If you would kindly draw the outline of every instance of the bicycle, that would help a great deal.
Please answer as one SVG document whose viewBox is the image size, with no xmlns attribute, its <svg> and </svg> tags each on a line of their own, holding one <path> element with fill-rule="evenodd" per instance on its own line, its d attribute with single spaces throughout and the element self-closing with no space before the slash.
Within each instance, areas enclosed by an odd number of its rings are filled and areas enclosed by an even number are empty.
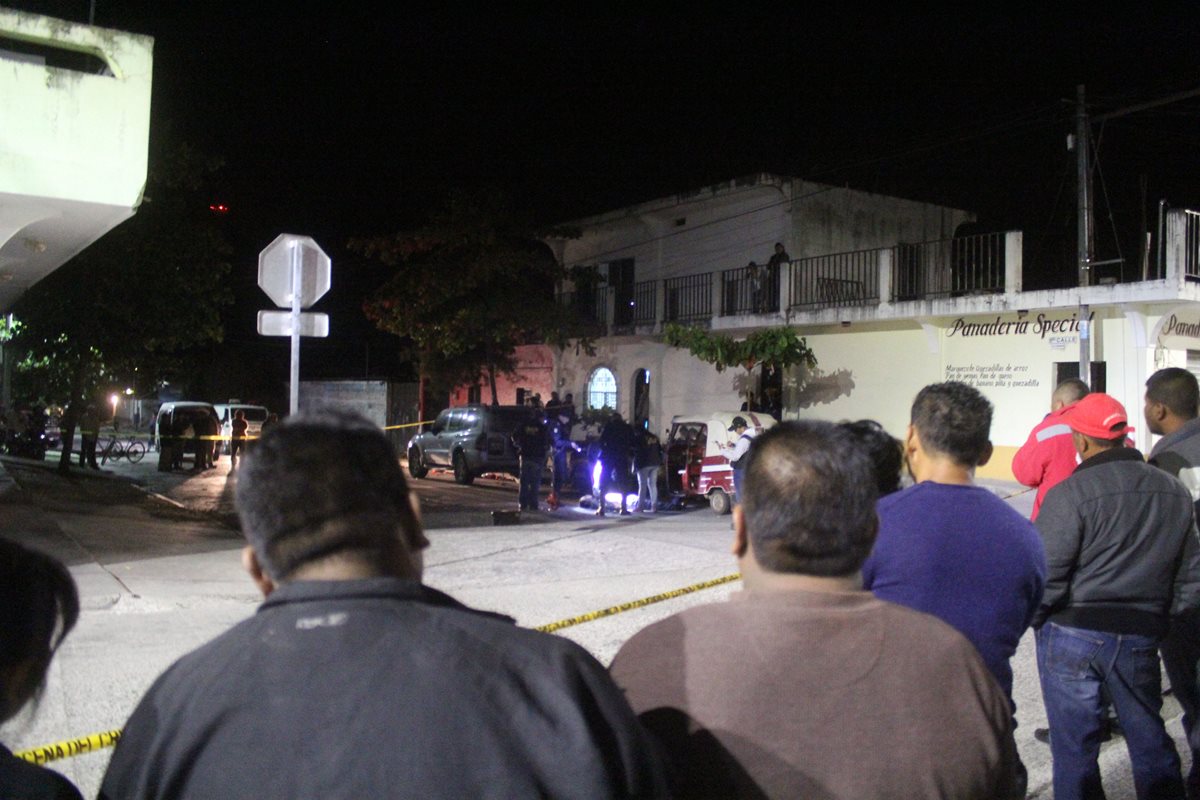
<svg viewBox="0 0 1200 800">
<path fill-rule="evenodd" d="M 145 455 L 147 449 L 145 444 L 134 439 L 124 443 L 115 436 L 111 436 L 101 453 L 101 464 L 106 463 L 110 458 L 115 462 L 124 457 L 131 463 L 140 462 Z"/>
</svg>

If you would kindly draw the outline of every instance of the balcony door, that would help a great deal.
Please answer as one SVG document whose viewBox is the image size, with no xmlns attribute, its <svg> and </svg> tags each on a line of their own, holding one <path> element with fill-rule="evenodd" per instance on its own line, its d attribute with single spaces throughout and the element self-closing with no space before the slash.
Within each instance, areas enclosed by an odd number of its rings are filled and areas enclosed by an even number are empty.
<svg viewBox="0 0 1200 800">
<path fill-rule="evenodd" d="M 613 324 L 618 327 L 629 327 L 633 325 L 635 310 L 634 286 L 635 282 L 634 259 L 622 259 L 607 263 L 607 273 L 608 283 L 613 293 L 614 301 Z"/>
</svg>

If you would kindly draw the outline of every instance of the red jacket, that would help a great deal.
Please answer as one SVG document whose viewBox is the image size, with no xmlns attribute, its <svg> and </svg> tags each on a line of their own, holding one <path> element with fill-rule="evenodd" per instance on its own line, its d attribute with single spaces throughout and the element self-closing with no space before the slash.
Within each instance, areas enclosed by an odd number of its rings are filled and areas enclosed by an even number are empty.
<svg viewBox="0 0 1200 800">
<path fill-rule="evenodd" d="M 1049 414 L 1033 429 L 1024 445 L 1017 451 L 1012 462 L 1012 470 L 1015 477 L 1021 484 L 1038 488 L 1030 520 L 1036 519 L 1045 496 L 1049 489 L 1069 476 L 1078 465 L 1077 454 L 1072 440 L 1070 427 L 1060 419 L 1065 409 L 1060 409 Z"/>
</svg>

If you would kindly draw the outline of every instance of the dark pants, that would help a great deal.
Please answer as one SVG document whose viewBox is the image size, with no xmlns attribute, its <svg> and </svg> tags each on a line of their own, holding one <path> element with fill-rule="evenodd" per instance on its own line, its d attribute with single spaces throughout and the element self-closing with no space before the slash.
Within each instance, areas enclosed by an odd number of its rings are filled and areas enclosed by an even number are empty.
<svg viewBox="0 0 1200 800">
<path fill-rule="evenodd" d="M 553 460 L 553 489 L 556 494 L 561 492 L 566 482 L 568 475 L 568 459 L 566 447 L 556 447 L 554 451 Z"/>
<path fill-rule="evenodd" d="M 538 510 L 541 481 L 545 463 L 545 454 L 538 457 L 527 458 L 522 455 L 520 463 L 519 490 L 519 509 L 534 511 Z"/>
<path fill-rule="evenodd" d="M 79 462 L 81 467 L 88 466 L 99 469 L 96 458 L 96 453 L 98 437 L 96 436 L 81 435 L 81 441 L 80 458 Z"/>
<path fill-rule="evenodd" d="M 1192 766 L 1187 779 L 1189 797 L 1200 798 L 1200 609 L 1193 609 L 1172 619 L 1170 631 L 1160 645 L 1160 651 L 1173 691 L 1183 710 L 1182 723 L 1192 755 Z"/>
<path fill-rule="evenodd" d="M 619 506 L 622 511 L 626 511 L 626 486 L 630 472 L 630 460 L 612 456 L 606 457 L 602 456 L 602 468 L 599 483 L 601 509 L 603 508 L 605 495 L 612 489 L 620 493 L 621 497 Z"/>
<path fill-rule="evenodd" d="M 195 458 L 193 468 L 196 471 L 202 470 L 212 466 L 212 442 L 198 436 L 194 441 L 194 446 Z"/>
<path fill-rule="evenodd" d="M 1125 736 L 1138 798 L 1182 798 L 1184 793 L 1179 757 L 1160 715 L 1162 703 L 1158 640 L 1147 636 L 1108 633 L 1047 623 L 1037 633 L 1037 664 L 1050 731 L 1050 744 L 1053 763 L 1053 787 L 1056 800 L 1104 798 L 1098 763 L 1104 713 L 1101 687 L 1107 688 Z"/>
<path fill-rule="evenodd" d="M 240 437 L 235 437 L 231 439 L 230 448 L 231 470 L 237 468 L 238 459 L 239 453 L 245 448 L 245 439 Z"/>
</svg>

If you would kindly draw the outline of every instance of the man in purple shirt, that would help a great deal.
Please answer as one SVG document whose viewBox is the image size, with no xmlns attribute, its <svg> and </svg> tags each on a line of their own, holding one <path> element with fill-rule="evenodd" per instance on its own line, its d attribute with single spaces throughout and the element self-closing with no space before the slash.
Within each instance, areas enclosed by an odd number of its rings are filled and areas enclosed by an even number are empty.
<svg viewBox="0 0 1200 800">
<path fill-rule="evenodd" d="M 905 439 L 906 460 L 916 485 L 879 499 L 877 507 L 881 527 L 874 549 L 863 567 L 864 586 L 877 597 L 928 613 L 950 624 L 973 643 L 1012 703 L 1013 673 L 1009 662 L 1041 601 L 1046 575 L 1045 555 L 1039 535 L 1032 523 L 987 489 L 974 485 L 974 469 L 987 462 L 993 449 L 989 440 L 993 406 L 979 391 L 961 382 L 947 382 L 924 387 L 915 398 Z"/>
</svg>

